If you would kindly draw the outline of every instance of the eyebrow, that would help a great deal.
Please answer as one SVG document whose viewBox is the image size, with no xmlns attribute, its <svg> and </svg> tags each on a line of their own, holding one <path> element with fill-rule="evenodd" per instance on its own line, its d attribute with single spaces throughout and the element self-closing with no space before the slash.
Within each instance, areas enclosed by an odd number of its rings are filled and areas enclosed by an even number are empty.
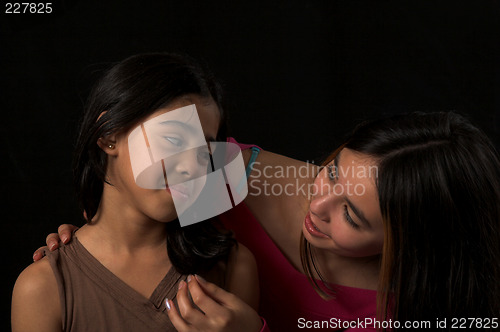
<svg viewBox="0 0 500 332">
<path fill-rule="evenodd" d="M 338 153 L 337 154 L 334 159 L 335 175 L 338 180 L 339 174 L 338 160 L 339 158 L 340 152 Z"/>
<path fill-rule="evenodd" d="M 364 215 L 364 213 L 358 208 L 346 197 L 345 196 L 345 200 L 348 205 L 354 213 L 361 221 L 365 226 L 371 228 L 371 224 L 368 221 Z M 339 160 L 340 152 L 335 156 L 334 161 L 334 165 L 336 169 L 336 174 L 338 180 L 339 175 L 339 171 L 338 164 Z"/>
<path fill-rule="evenodd" d="M 159 123 L 162 125 L 176 125 L 184 128 L 192 132 L 195 132 L 195 130 L 192 126 L 188 125 L 181 121 L 173 120 L 166 120 L 168 121 L 163 121 Z M 214 142 L 215 140 L 216 139 L 212 136 L 204 136 L 206 141 L 209 142 Z"/>
</svg>

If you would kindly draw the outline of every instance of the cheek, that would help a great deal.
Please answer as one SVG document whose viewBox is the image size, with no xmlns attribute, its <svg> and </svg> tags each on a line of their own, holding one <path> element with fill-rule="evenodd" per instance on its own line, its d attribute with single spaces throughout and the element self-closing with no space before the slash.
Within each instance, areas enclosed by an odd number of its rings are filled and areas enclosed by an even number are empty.
<svg viewBox="0 0 500 332">
<path fill-rule="evenodd" d="M 339 247 L 347 249 L 352 249 L 357 246 L 361 245 L 360 240 L 360 234 L 357 234 L 357 232 L 344 222 L 341 220 L 335 220 L 332 224 L 331 232 L 333 240 Z"/>
<path fill-rule="evenodd" d="M 114 160 L 108 160 L 108 167 L 111 167 L 111 177 L 110 179 L 112 184 L 115 185 L 127 186 L 131 190 L 138 188 L 135 182 L 130 159 L 128 151 L 122 153 L 122 155 L 118 158 Z M 115 183 L 112 182 L 115 181 Z"/>
<path fill-rule="evenodd" d="M 383 240 L 383 237 L 373 232 L 365 231 L 360 231 L 353 228 L 345 222 L 341 220 L 339 220 L 332 225 L 332 239 L 338 248 L 343 250 L 350 256 L 359 257 L 375 255 L 381 253 Z"/>
</svg>

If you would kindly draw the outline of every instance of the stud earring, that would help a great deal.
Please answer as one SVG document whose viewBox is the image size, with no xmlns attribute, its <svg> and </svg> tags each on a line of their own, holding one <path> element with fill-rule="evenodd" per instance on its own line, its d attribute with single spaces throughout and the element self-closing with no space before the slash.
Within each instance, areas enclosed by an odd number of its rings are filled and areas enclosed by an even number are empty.
<svg viewBox="0 0 500 332">
<path fill-rule="evenodd" d="M 114 144 L 110 144 L 109 143 L 108 148 L 113 149 L 115 148 L 115 145 Z"/>
</svg>

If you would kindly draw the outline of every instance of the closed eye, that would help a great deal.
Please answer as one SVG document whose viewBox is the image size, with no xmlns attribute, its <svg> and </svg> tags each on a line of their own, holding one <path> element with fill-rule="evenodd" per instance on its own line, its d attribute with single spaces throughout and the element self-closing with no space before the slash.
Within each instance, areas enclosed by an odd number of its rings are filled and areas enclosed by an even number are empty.
<svg viewBox="0 0 500 332">
<path fill-rule="evenodd" d="M 359 229 L 360 226 L 356 223 L 355 223 L 350 215 L 348 210 L 347 205 L 344 205 L 344 216 L 348 224 L 355 229 Z"/>
<path fill-rule="evenodd" d="M 178 147 L 182 146 L 183 142 L 181 139 L 169 136 L 165 136 L 163 137 L 173 145 L 177 147 Z"/>
</svg>

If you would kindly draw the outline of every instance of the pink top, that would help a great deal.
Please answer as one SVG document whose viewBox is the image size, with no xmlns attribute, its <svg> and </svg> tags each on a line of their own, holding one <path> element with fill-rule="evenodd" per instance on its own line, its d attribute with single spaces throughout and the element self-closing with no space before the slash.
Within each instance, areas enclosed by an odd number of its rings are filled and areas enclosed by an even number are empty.
<svg viewBox="0 0 500 332">
<path fill-rule="evenodd" d="M 226 227 L 234 231 L 236 239 L 251 250 L 255 257 L 258 265 L 261 298 L 260 303 L 260 313 L 266 320 L 269 327 L 272 331 L 302 331 L 311 328 L 315 330 L 319 327 L 326 330 L 345 329 L 349 331 L 368 330 L 376 331 L 372 323 L 366 324 L 369 319 L 373 322 L 376 316 L 376 291 L 337 285 L 332 285 L 336 291 L 336 298 L 329 300 L 325 300 L 320 297 L 309 282 L 306 276 L 295 269 L 268 235 L 243 202 L 234 208 L 219 216 Z"/>
</svg>

